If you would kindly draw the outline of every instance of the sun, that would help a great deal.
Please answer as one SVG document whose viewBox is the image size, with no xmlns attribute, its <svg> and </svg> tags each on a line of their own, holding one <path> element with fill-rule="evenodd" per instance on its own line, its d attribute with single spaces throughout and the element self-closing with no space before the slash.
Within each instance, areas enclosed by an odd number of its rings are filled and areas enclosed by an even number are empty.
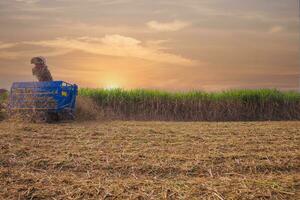
<svg viewBox="0 0 300 200">
<path fill-rule="evenodd" d="M 105 88 L 103 89 L 107 90 L 111 90 L 116 89 L 121 87 L 117 84 L 110 84 L 103 87 Z"/>
<path fill-rule="evenodd" d="M 103 75 L 102 74 L 102 78 L 99 81 L 100 86 L 101 85 L 103 89 L 107 90 L 111 90 L 121 88 L 123 88 L 124 84 L 124 77 L 120 77 L 114 73 L 111 72 Z"/>
</svg>

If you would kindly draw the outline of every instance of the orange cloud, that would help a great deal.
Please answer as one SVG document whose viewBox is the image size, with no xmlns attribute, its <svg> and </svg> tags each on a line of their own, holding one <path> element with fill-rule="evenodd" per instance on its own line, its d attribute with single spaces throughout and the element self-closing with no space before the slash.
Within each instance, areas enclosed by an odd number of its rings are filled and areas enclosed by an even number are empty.
<svg viewBox="0 0 300 200">
<path fill-rule="evenodd" d="M 177 31 L 182 29 L 190 25 L 188 22 L 181 21 L 177 20 L 170 22 L 163 22 L 151 21 L 147 23 L 147 26 L 152 29 L 158 31 Z"/>
<path fill-rule="evenodd" d="M 274 26 L 270 28 L 269 33 L 276 33 L 281 32 L 285 29 L 281 26 Z"/>
<path fill-rule="evenodd" d="M 1 42 L 0 40 L 0 49 L 4 49 L 11 48 L 17 45 L 17 43 L 9 43 Z"/>
<path fill-rule="evenodd" d="M 39 2 L 39 0 L 16 0 L 16 2 L 21 2 L 30 4 Z"/>
<path fill-rule="evenodd" d="M 134 38 L 122 36 L 123 35 L 107 35 L 103 38 L 81 37 L 72 39 L 64 38 L 59 38 L 52 40 L 38 41 L 24 42 L 24 44 L 36 45 L 46 47 L 69 50 L 78 50 L 93 54 L 122 57 L 130 57 L 147 60 L 155 62 L 172 64 L 185 65 L 195 65 L 196 61 L 186 58 L 182 56 L 170 53 L 164 52 L 157 44 L 156 46 L 152 45 L 148 46 L 142 44 L 142 42 Z"/>
</svg>

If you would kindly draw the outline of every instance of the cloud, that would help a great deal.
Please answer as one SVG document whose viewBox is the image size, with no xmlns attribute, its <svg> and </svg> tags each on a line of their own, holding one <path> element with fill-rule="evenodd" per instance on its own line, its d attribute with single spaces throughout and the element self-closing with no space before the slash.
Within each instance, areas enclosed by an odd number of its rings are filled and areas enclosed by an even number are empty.
<svg viewBox="0 0 300 200">
<path fill-rule="evenodd" d="M 149 21 L 147 24 L 148 27 L 154 30 L 159 31 L 177 31 L 182 29 L 190 25 L 188 22 L 177 20 L 171 22 L 167 22 Z"/>
<path fill-rule="evenodd" d="M 21 2 L 29 4 L 31 4 L 39 2 L 41 0 L 16 0 L 16 2 Z"/>
<path fill-rule="evenodd" d="M 104 1 L 99 1 L 101 2 L 97 1 L 100 3 L 106 5 L 111 5 L 120 4 L 124 4 L 133 2 L 133 0 L 106 0 Z M 89 0 L 92 1 L 96 1 L 94 0 Z"/>
<path fill-rule="evenodd" d="M 0 41 L 0 58 L 3 59 L 15 59 L 18 55 L 18 53 L 10 51 L 8 51 L 6 50 L 14 47 L 18 44 L 16 43 L 8 43 Z"/>
<path fill-rule="evenodd" d="M 161 45 L 168 41 L 163 40 L 142 42 L 134 38 L 114 34 L 116 35 L 107 35 L 101 38 L 92 37 L 62 38 L 57 38 L 52 40 L 32 41 L 25 41 L 17 43 L 10 43 L 0 42 L 0 58 L 5 59 L 16 59 L 22 57 L 26 57 L 34 55 L 54 56 L 63 55 L 75 51 L 82 51 L 88 53 L 99 55 L 122 57 L 129 57 L 146 60 L 154 62 L 178 65 L 193 65 L 197 62 L 182 56 L 166 52 L 167 48 Z M 43 49 L 31 47 L 29 50 L 18 50 L 28 45 L 32 45 L 42 47 Z M 12 48 L 17 47 L 19 48 Z"/>
<path fill-rule="evenodd" d="M 51 40 L 37 41 L 31 41 L 23 42 L 23 44 L 30 45 L 35 45 L 54 49 L 62 51 L 62 53 L 66 52 L 75 51 L 81 51 L 93 54 L 110 56 L 125 57 L 130 57 L 147 60 L 155 62 L 172 64 L 177 65 L 194 65 L 196 62 L 182 56 L 169 53 L 165 52 L 163 47 L 160 46 L 161 40 L 154 45 L 152 40 L 152 42 L 143 44 L 142 42 L 134 38 L 122 36 L 123 35 L 107 35 L 101 38 L 89 37 L 67 38 L 59 38 Z"/>
<path fill-rule="evenodd" d="M 0 41 L 0 49 L 4 49 L 11 48 L 17 45 L 17 43 L 7 43 Z"/>
<path fill-rule="evenodd" d="M 274 26 L 270 28 L 269 33 L 276 33 L 281 32 L 285 29 L 281 26 Z"/>
<path fill-rule="evenodd" d="M 0 58 L 2 59 L 6 59 L 11 60 L 12 59 L 13 60 L 19 57 L 20 54 L 15 52 L 13 52 L 7 51 L 9 52 L 4 51 L 0 51 Z"/>
<path fill-rule="evenodd" d="M 37 55 L 41 54 L 48 57 L 60 55 L 62 55 L 70 52 L 72 50 L 66 49 L 60 49 L 56 48 L 49 50 L 39 50 L 35 49 L 25 50 L 20 50 L 16 47 L 21 47 L 22 45 L 22 43 L 21 42 L 17 43 L 7 43 L 0 41 L 0 58 L 3 59 L 7 59 L 11 60 L 20 58 L 21 57 L 29 57 L 33 55 Z"/>
</svg>

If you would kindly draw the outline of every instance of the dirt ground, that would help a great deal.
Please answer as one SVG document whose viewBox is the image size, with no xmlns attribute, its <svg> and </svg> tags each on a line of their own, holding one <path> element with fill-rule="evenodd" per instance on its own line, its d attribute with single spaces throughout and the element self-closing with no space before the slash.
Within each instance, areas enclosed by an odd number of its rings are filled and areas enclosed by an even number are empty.
<svg viewBox="0 0 300 200">
<path fill-rule="evenodd" d="M 300 145 L 300 122 L 251 122 L 217 123 L 128 122 L 113 121 L 109 122 L 80 122 L 56 124 L 32 124 L 5 122 L 0 122 L 0 199 L 220 199 L 298 199 L 300 187 L 300 159 L 299 155 Z"/>
</svg>

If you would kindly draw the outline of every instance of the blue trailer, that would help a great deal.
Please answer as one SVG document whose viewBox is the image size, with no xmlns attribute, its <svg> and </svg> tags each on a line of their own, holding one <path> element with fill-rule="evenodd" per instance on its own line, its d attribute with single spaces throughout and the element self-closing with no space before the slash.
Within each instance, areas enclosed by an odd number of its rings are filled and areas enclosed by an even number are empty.
<svg viewBox="0 0 300 200">
<path fill-rule="evenodd" d="M 70 84 L 66 82 L 62 81 L 52 81 L 50 82 L 17 82 L 13 83 L 10 91 L 9 104 L 9 109 L 12 111 L 26 111 L 30 112 L 33 111 L 38 112 L 42 112 L 46 113 L 51 116 L 62 116 L 67 114 L 74 117 L 75 113 L 76 98 L 78 93 L 78 86 L 75 84 Z"/>
</svg>

